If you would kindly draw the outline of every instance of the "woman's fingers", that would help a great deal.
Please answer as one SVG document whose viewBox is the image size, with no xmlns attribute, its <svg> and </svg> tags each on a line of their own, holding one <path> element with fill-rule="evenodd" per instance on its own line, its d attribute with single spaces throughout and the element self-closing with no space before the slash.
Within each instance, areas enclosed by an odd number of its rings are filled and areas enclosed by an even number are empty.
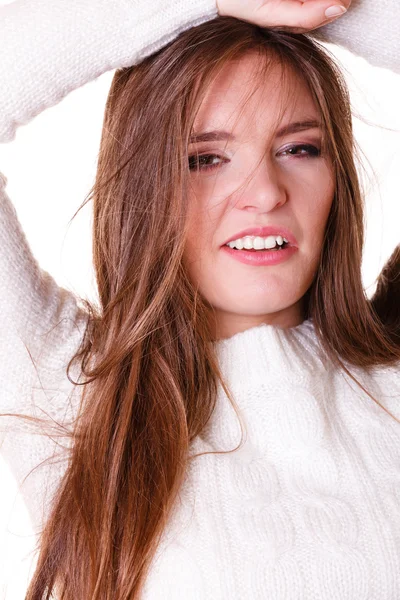
<svg viewBox="0 0 400 600">
<path fill-rule="evenodd" d="M 231 16 L 248 21 L 263 27 L 282 27 L 287 30 L 300 33 L 310 31 L 323 25 L 344 14 L 351 4 L 351 0 L 217 0 L 218 13 L 222 16 Z M 336 14 L 333 9 L 337 10 Z"/>
</svg>

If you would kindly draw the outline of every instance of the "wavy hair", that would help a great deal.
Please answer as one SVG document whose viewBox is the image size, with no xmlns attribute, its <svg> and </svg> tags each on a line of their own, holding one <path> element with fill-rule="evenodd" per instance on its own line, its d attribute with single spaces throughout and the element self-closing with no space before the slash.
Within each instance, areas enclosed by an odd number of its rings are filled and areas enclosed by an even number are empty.
<svg viewBox="0 0 400 600">
<path fill-rule="evenodd" d="M 304 298 L 304 318 L 312 318 L 317 336 L 331 360 L 353 377 L 344 363 L 366 369 L 379 365 L 391 365 L 400 360 L 400 245 L 381 273 L 375 296 L 369 301 L 362 286 L 361 267 L 364 238 L 364 206 L 355 163 L 356 153 L 349 96 L 342 73 L 326 49 L 308 36 L 274 28 L 266 29 L 229 17 L 219 17 L 188 30 L 139 65 L 116 70 L 107 101 L 95 182 L 86 201 L 93 199 L 93 259 L 100 304 L 98 308 L 85 300 L 89 317 L 81 346 L 68 365 L 68 378 L 72 364 L 78 363 L 86 381 L 72 383 L 82 386 L 82 398 L 71 435 L 73 443 L 67 468 L 56 494 L 41 536 L 39 557 L 25 600 L 49 600 L 54 592 L 60 600 L 139 600 L 149 568 L 184 477 L 189 459 L 190 444 L 210 420 L 215 406 L 218 386 L 222 385 L 240 418 L 239 412 L 219 369 L 210 327 L 210 307 L 191 282 L 183 266 L 189 189 L 188 146 L 194 120 L 208 86 L 229 61 L 252 50 L 296 72 L 308 86 L 322 118 L 324 144 L 334 168 L 335 192 L 317 273 Z"/>
</svg>

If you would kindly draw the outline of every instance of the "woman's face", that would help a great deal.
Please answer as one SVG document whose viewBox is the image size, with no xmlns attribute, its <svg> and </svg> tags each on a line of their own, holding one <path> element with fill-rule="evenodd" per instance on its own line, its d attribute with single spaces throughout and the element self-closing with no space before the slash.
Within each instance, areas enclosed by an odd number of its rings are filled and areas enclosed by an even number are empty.
<svg viewBox="0 0 400 600">
<path fill-rule="evenodd" d="M 215 309 L 216 321 L 215 339 L 225 338 L 262 323 L 273 324 L 284 328 L 299 325 L 302 321 L 302 298 L 312 283 L 320 258 L 324 233 L 334 194 L 334 185 L 331 162 L 320 154 L 322 132 L 318 126 L 319 114 L 305 84 L 294 74 L 288 75 L 290 94 L 281 82 L 279 65 L 272 66 L 266 81 L 257 78 L 255 70 L 260 59 L 252 52 L 237 61 L 229 63 L 208 89 L 194 125 L 194 133 L 219 132 L 207 141 L 196 140 L 189 146 L 189 163 L 191 174 L 189 229 L 184 258 L 190 277 L 201 293 Z M 286 240 L 292 233 L 292 248 L 272 252 L 281 260 L 274 264 L 265 263 L 273 257 L 270 250 L 231 249 L 225 245 L 228 241 L 246 237 L 243 233 L 246 229 L 260 228 L 249 237 L 270 237 L 260 227 L 275 227 L 277 236 L 281 230 Z M 277 122 L 283 101 L 286 105 L 281 122 Z M 302 127 L 289 129 L 292 123 L 305 123 Z M 249 90 L 254 92 L 249 98 Z"/>
</svg>

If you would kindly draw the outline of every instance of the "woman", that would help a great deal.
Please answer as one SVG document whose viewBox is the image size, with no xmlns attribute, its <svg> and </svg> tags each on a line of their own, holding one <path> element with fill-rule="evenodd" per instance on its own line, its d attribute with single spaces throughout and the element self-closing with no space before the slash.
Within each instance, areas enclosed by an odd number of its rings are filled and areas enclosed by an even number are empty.
<svg viewBox="0 0 400 600">
<path fill-rule="evenodd" d="M 319 45 L 300 33 L 325 24 L 328 2 L 313 0 L 303 4 L 266 2 L 263 8 L 225 0 L 216 7 L 212 2 L 141 6 L 132 17 L 126 3 L 15 4 L 3 9 L 2 34 L 13 57 L 6 66 L 1 129 L 3 142 L 13 138 L 16 126 L 107 69 L 117 68 L 107 102 L 96 180 L 91 196 L 94 201 L 94 262 L 101 307 L 79 306 L 76 298 L 60 288 L 35 262 L 3 189 L 1 216 L 4 333 L 2 371 L 4 413 L 23 413 L 35 419 L 2 419 L 12 433 L 4 436 L 3 451 L 21 482 L 35 524 L 40 532 L 38 564 L 26 598 L 99 599 L 351 598 L 394 599 L 400 595 L 399 509 L 398 504 L 400 395 L 398 293 L 399 253 L 395 251 L 371 303 L 365 296 L 361 281 L 364 211 L 355 167 L 349 98 L 339 70 Z M 22 23 L 18 36 L 25 41 L 23 27 L 39 36 L 34 52 L 23 48 L 24 65 L 18 64 L 15 30 Z M 45 432 L 52 436 L 37 435 L 37 419 L 43 416 L 46 412 Z M 359 14 L 364 29 L 372 5 Z M 387 36 L 390 40 L 393 20 L 387 18 Z"/>
</svg>

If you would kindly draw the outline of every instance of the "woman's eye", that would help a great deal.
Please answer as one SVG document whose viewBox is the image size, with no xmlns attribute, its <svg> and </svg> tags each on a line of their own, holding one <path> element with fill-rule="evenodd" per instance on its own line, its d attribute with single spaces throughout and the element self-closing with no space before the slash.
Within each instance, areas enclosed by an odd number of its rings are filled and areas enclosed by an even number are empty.
<svg viewBox="0 0 400 600">
<path fill-rule="evenodd" d="M 189 171 L 208 171 L 216 168 L 228 160 L 214 154 L 196 154 L 189 156 Z M 279 153 L 281 155 L 286 155 L 298 157 L 319 157 L 321 154 L 321 150 L 316 146 L 309 144 L 303 144 L 299 145 L 294 145 L 286 149 Z"/>
<path fill-rule="evenodd" d="M 284 155 L 288 154 L 291 156 L 298 156 L 319 157 L 321 154 L 321 150 L 313 145 L 307 144 L 302 144 L 300 145 L 295 145 L 288 148 L 280 153 Z M 303 152 L 299 152 L 300 149 Z"/>
<path fill-rule="evenodd" d="M 189 170 L 193 171 L 198 170 L 209 170 L 219 166 L 225 160 L 220 157 L 216 155 L 212 154 L 204 154 L 202 155 L 196 154 L 189 157 Z"/>
</svg>

